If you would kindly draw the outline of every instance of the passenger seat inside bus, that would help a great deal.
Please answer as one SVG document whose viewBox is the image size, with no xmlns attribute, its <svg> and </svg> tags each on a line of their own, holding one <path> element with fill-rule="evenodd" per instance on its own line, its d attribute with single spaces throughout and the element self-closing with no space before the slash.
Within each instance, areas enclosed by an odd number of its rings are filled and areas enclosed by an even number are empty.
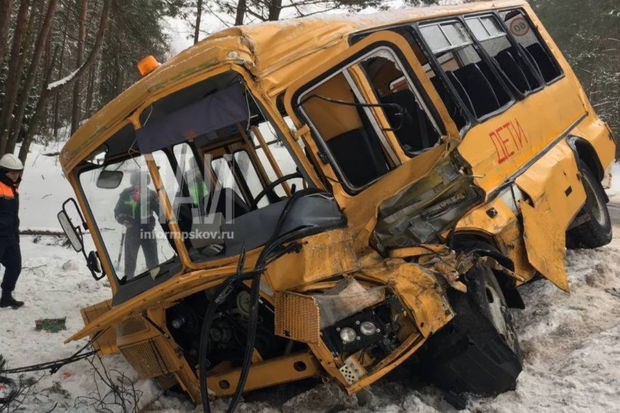
<svg viewBox="0 0 620 413">
<path fill-rule="evenodd" d="M 503 106 L 511 100 L 511 98 L 507 91 L 502 84 L 498 76 L 502 76 L 498 74 L 496 75 L 490 65 L 485 61 L 481 61 L 477 63 L 477 64 L 491 87 L 498 101 L 500 107 Z"/>
<path fill-rule="evenodd" d="M 367 132 L 362 128 L 358 128 L 341 134 L 327 141 L 327 145 L 337 164 L 349 182 L 356 187 L 361 187 L 367 184 L 388 172 L 388 168 L 387 161 L 378 141 L 369 137 Z"/>
<path fill-rule="evenodd" d="M 521 53 L 513 53 L 513 56 L 516 58 L 521 55 L 525 57 L 521 58 L 518 58 L 519 64 L 520 62 L 522 68 L 524 68 L 524 72 L 528 78 L 529 83 L 536 89 L 542 85 L 542 74 L 538 65 L 534 58 L 531 54 L 526 48 L 519 44 L 517 46 Z"/>
<path fill-rule="evenodd" d="M 503 72 L 505 73 L 508 78 L 520 93 L 526 93 L 530 90 L 534 89 L 528 80 L 522 68 L 517 62 L 508 48 L 498 53 L 494 58 Z"/>
<path fill-rule="evenodd" d="M 460 84 L 457 88 L 463 100 L 469 100 L 476 117 L 479 118 L 498 109 L 501 106 L 491 84 L 480 68 L 477 63 L 471 63 L 461 68 L 451 72 L 447 72 L 453 83 Z M 454 79 L 459 80 L 456 83 Z"/>
<path fill-rule="evenodd" d="M 462 112 L 459 107 L 455 102 L 450 93 L 446 87 L 443 81 L 437 76 L 435 76 L 430 79 L 437 93 L 442 100 L 448 112 L 452 118 L 456 125 L 459 130 L 466 124 L 466 120 Z"/>
<path fill-rule="evenodd" d="M 537 64 L 540 71 L 545 81 L 549 82 L 558 77 L 560 73 L 548 54 L 544 49 L 542 45 L 538 43 L 534 43 L 526 47 L 526 50 Z"/>
<path fill-rule="evenodd" d="M 231 219 L 236 218 L 249 212 L 250 208 L 245 202 L 232 188 L 220 187 L 205 197 L 206 198 L 204 203 L 206 215 L 216 213 L 222 213 L 226 221 L 230 221 Z M 227 206 L 232 201 L 232 212 L 233 216 L 228 216 Z"/>
<path fill-rule="evenodd" d="M 439 139 L 439 135 L 428 118 L 427 114 L 419 105 L 412 91 L 407 89 L 388 95 L 384 96 L 380 99 L 382 103 L 391 104 L 396 104 L 403 108 L 406 113 L 399 113 L 400 111 L 393 107 L 384 107 L 384 111 L 399 142 L 406 152 L 413 153 L 426 149 L 435 145 Z"/>
</svg>

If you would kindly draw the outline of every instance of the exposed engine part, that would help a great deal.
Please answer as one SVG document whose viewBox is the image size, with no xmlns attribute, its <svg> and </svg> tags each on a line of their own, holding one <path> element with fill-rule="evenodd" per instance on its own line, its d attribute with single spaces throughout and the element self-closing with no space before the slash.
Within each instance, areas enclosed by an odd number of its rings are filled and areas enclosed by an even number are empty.
<svg viewBox="0 0 620 413">
<path fill-rule="evenodd" d="M 314 298 L 321 309 L 321 318 L 320 322 L 321 328 L 324 328 L 333 325 L 342 320 L 365 309 L 381 302 L 385 299 L 386 291 L 385 287 L 381 286 L 369 288 L 364 287 L 361 283 L 352 278 L 344 278 L 334 287 L 314 296 Z"/>
<path fill-rule="evenodd" d="M 243 359 L 244 347 L 246 340 L 247 323 L 249 312 L 249 292 L 244 289 L 230 295 L 220 307 L 214 318 L 209 334 L 209 338 L 211 342 L 211 350 L 207 356 L 212 367 L 226 360 L 231 362 L 233 366 L 239 365 Z M 166 313 L 167 319 L 167 326 L 172 336 L 183 350 L 190 365 L 197 365 L 198 359 L 200 328 L 206 307 L 211 297 L 210 293 L 198 293 L 186 298 L 177 305 L 168 309 Z M 274 335 L 273 310 L 266 302 L 259 300 L 259 320 L 255 348 L 263 359 L 268 359 L 283 354 L 289 341 Z"/>
<path fill-rule="evenodd" d="M 358 360 L 353 356 L 346 359 L 344 364 L 339 370 L 349 385 L 351 385 L 357 382 L 366 374 L 366 370 Z"/>
<path fill-rule="evenodd" d="M 369 354 L 374 358 L 382 358 L 388 355 L 400 344 L 397 334 L 400 328 L 399 317 L 403 310 L 402 305 L 396 296 L 391 296 L 381 303 L 355 314 L 321 330 L 322 337 L 329 349 L 336 355 L 349 355 L 361 350 Z"/>
<path fill-rule="evenodd" d="M 239 313 L 245 317 L 249 317 L 250 313 L 251 301 L 251 297 L 249 292 L 245 290 L 238 291 L 236 298 L 236 303 Z"/>
</svg>

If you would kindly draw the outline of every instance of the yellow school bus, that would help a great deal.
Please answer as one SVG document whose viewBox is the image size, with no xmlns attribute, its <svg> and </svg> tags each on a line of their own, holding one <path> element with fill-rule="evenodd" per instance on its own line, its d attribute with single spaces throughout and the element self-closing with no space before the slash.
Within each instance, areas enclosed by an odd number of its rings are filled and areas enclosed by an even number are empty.
<svg viewBox="0 0 620 413">
<path fill-rule="evenodd" d="M 144 77 L 94 115 L 69 140 L 59 155 L 77 199 L 67 201 L 58 217 L 77 251 L 82 252 L 95 279 L 107 277 L 112 299 L 81 309 L 86 326 L 68 340 L 90 336 L 100 354 L 121 353 L 143 378 L 155 378 L 163 386 L 178 385 L 208 410 L 208 398 L 230 396 L 233 408 L 243 392 L 313 377 L 337 381 L 350 395 L 369 385 L 417 354 L 411 374 L 426 374 L 436 385 L 451 392 L 493 395 L 514 388 L 523 361 L 508 308 L 523 308 L 517 286 L 542 276 L 566 292 L 570 289 L 564 265 L 565 248 L 596 248 L 611 241 L 611 227 L 601 180 L 616 151 L 609 127 L 596 115 L 571 68 L 526 1 L 508 0 L 402 10 L 369 16 L 310 18 L 230 28 L 211 36 L 162 65 L 150 60 L 141 65 Z M 82 229 L 90 234 L 97 251 L 84 252 Z"/>
</svg>

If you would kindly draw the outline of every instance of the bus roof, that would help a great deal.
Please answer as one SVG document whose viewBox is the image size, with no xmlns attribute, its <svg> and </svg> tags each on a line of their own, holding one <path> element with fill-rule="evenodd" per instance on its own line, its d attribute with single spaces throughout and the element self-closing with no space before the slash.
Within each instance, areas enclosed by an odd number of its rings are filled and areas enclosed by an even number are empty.
<svg viewBox="0 0 620 413">
<path fill-rule="evenodd" d="M 81 126 L 63 148 L 60 158 L 65 173 L 71 171 L 76 165 L 104 142 L 108 134 L 122 123 L 150 97 L 173 85 L 181 83 L 204 71 L 226 64 L 234 64 L 244 67 L 268 95 L 276 96 L 302 74 L 346 50 L 349 36 L 356 32 L 410 22 L 446 16 L 514 6 L 527 6 L 526 0 L 497 0 L 446 6 L 435 6 L 393 10 L 374 14 L 350 16 L 332 15 L 285 20 L 245 26 L 235 26 L 216 33 L 180 53 L 137 82 L 106 105 Z"/>
</svg>

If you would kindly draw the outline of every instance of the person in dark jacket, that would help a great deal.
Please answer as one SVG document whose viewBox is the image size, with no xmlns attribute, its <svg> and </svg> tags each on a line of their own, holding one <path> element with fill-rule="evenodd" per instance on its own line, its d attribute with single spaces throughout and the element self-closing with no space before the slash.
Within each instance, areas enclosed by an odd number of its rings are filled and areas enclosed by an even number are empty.
<svg viewBox="0 0 620 413">
<path fill-rule="evenodd" d="M 0 307 L 11 307 L 15 309 L 21 307 L 24 303 L 13 298 L 12 294 L 21 271 L 21 254 L 19 242 L 19 219 L 18 215 L 19 203 L 18 186 L 21 180 L 23 164 L 14 154 L 6 154 L 0 158 L 0 262 L 5 268 L 4 274 L 1 286 L 2 290 L 0 301 Z"/>
<path fill-rule="evenodd" d="M 126 228 L 124 240 L 125 268 L 123 269 L 128 280 L 134 276 L 138 251 L 141 247 L 144 254 L 147 268 L 151 269 L 158 265 L 157 242 L 153 231 L 156 222 L 154 217 L 159 215 L 159 205 L 156 192 L 146 187 L 150 178 L 148 174 L 135 171 L 131 173 L 130 182 L 131 186 L 122 191 L 114 211 L 115 219 Z"/>
</svg>

